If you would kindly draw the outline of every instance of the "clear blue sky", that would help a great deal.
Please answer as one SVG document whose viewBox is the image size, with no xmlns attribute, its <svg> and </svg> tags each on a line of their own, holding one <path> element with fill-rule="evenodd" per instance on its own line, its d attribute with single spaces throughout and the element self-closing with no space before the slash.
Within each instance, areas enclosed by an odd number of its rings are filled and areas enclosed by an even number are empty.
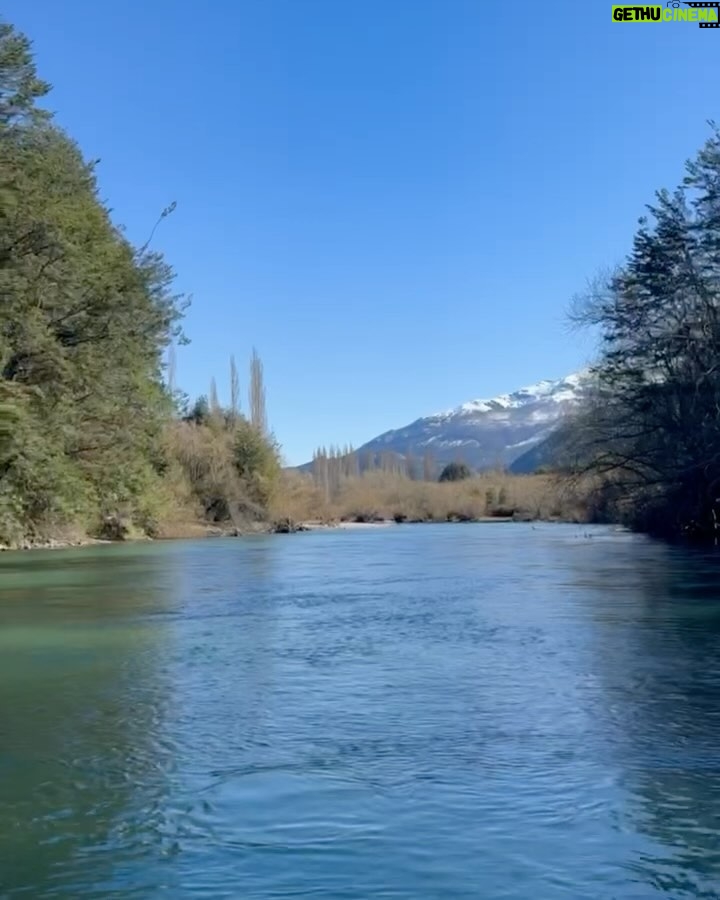
<svg viewBox="0 0 720 900">
<path fill-rule="evenodd" d="M 192 344 L 178 351 L 177 382 L 192 395 L 205 391 L 212 375 L 226 394 L 228 358 L 234 352 L 244 372 L 253 343 L 266 363 L 269 417 L 291 463 L 303 462 L 318 443 L 362 442 L 391 427 L 460 402 L 566 374 L 585 363 L 593 345 L 567 333 L 565 313 L 569 299 L 598 270 L 622 259 L 639 216 L 657 186 L 675 186 L 685 160 L 705 140 L 707 118 L 718 117 L 720 32 L 687 25 L 612 24 L 610 2 L 559 0 L 551 4 L 465 0 L 208 0 L 204 4 L 166 0 L 4 0 L 3 15 L 33 38 L 40 72 L 55 85 L 50 105 L 90 158 L 100 157 L 100 190 L 133 240 L 144 241 L 158 213 L 173 199 L 179 204 L 154 241 L 176 269 L 178 288 L 194 296 L 185 327 Z"/>
</svg>

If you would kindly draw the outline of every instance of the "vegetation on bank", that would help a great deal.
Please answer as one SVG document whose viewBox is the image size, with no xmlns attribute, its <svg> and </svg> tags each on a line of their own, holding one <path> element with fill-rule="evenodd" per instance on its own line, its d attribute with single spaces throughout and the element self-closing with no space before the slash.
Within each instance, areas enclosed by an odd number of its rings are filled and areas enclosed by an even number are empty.
<svg viewBox="0 0 720 900">
<path fill-rule="evenodd" d="M 160 535 L 173 535 L 197 521 L 244 530 L 260 527 L 267 522 L 269 506 L 276 498 L 281 470 L 279 446 L 267 427 L 265 396 L 261 361 L 254 351 L 250 366 L 249 397 L 250 416 L 246 418 L 240 410 L 238 374 L 233 359 L 230 367 L 231 405 L 224 409 L 219 403 L 213 381 L 209 398 L 201 396 L 183 416 L 167 423 L 164 430 L 165 457 L 170 462 L 164 481 L 172 486 L 171 493 L 177 504 L 172 515 L 167 515 L 156 531 Z"/>
<path fill-rule="evenodd" d="M 598 328 L 601 338 L 599 358 L 592 370 L 594 383 L 578 416 L 568 423 L 556 440 L 556 459 L 562 471 L 577 482 L 591 481 L 587 499 L 595 516 L 666 538 L 688 536 L 703 539 L 720 537 L 720 210 L 720 132 L 713 124 L 711 136 L 695 158 L 686 164 L 685 180 L 674 192 L 660 191 L 640 222 L 628 260 L 608 277 L 600 278 L 575 304 L 573 316 L 577 323 Z"/>
<path fill-rule="evenodd" d="M 215 399 L 188 412 L 166 382 L 163 362 L 169 345 L 182 339 L 180 324 L 185 301 L 172 292 L 173 273 L 160 254 L 146 246 L 132 246 L 98 197 L 94 163 L 84 160 L 77 146 L 39 105 L 50 87 L 37 76 L 28 40 L 6 24 L 0 24 L 0 438 L 0 543 L 12 545 L 49 536 L 89 534 L 104 537 L 162 533 L 168 522 L 201 519 L 226 522 L 259 518 L 270 500 L 279 472 L 278 449 L 266 426 L 261 362 L 255 355 L 251 364 L 249 420 L 239 413 L 238 377 L 233 365 L 231 410 L 222 410 Z"/>
<path fill-rule="evenodd" d="M 369 522 L 384 520 L 403 522 L 443 522 L 474 521 L 490 518 L 559 519 L 570 521 L 585 521 L 583 498 L 569 482 L 562 482 L 552 476 L 519 476 L 498 472 L 487 472 L 459 481 L 430 481 L 409 479 L 403 472 L 375 468 L 359 474 L 341 474 L 329 480 L 317 473 L 284 472 L 273 508 L 274 517 L 299 522 L 313 520 L 325 522 L 340 521 Z"/>
</svg>

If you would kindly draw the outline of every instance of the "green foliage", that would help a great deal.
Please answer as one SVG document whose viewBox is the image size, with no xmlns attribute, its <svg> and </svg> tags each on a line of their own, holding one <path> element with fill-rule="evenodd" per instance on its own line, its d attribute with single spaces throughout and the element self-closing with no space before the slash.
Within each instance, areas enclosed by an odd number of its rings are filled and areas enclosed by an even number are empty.
<svg viewBox="0 0 720 900">
<path fill-rule="evenodd" d="M 162 353 L 169 340 L 178 334 L 179 304 L 171 292 L 172 273 L 158 254 L 135 250 L 112 223 L 107 210 L 98 199 L 93 165 L 86 163 L 75 144 L 33 105 L 49 88 L 36 77 L 27 40 L 7 25 L 0 26 L 0 191 L 0 541 L 47 526 L 71 521 L 90 526 L 103 515 L 124 507 L 132 513 L 159 474 L 157 467 L 162 429 L 173 405 L 162 381 Z"/>
<path fill-rule="evenodd" d="M 261 361 L 253 352 L 251 398 L 256 428 L 239 415 L 239 380 L 232 362 L 232 410 L 221 410 L 215 392 L 198 400 L 182 422 L 174 417 L 182 404 L 174 383 L 173 343 L 184 341 L 179 326 L 183 306 L 172 292 L 173 272 L 147 245 L 136 249 L 125 238 L 98 197 L 94 165 L 85 161 L 77 147 L 36 104 L 50 88 L 37 77 L 28 40 L 9 25 L 0 24 L 0 542 L 15 542 L 57 527 L 75 526 L 104 535 L 127 536 L 138 532 L 157 533 L 162 520 L 189 511 L 219 521 L 237 517 L 239 509 L 253 507 L 253 515 L 262 515 L 272 495 L 280 472 L 278 446 L 265 430 L 265 401 Z M 163 383 L 163 359 L 169 346 L 168 386 Z M 150 234 L 175 207 L 174 203 L 164 209 Z"/>
<path fill-rule="evenodd" d="M 256 427 L 239 415 L 233 433 L 233 454 L 235 467 L 246 488 L 251 499 L 265 507 L 269 504 L 279 479 L 281 469 L 279 448 L 274 438 L 268 437 Z"/>
<path fill-rule="evenodd" d="M 207 397 L 203 395 L 196 399 L 191 408 L 185 420 L 191 421 L 197 424 L 206 424 L 210 418 L 210 405 Z"/>
<path fill-rule="evenodd" d="M 279 450 L 274 440 L 262 434 L 240 414 L 220 410 L 218 414 L 198 419 L 189 416 L 185 421 L 174 424 L 169 432 L 167 455 L 170 461 L 170 467 L 177 466 L 182 474 L 187 495 L 191 498 L 201 516 L 216 522 L 235 521 L 239 526 L 244 518 L 260 518 L 270 502 L 280 475 Z"/>
<path fill-rule="evenodd" d="M 618 272 L 597 285 L 580 310 L 579 320 L 600 327 L 603 348 L 595 372 L 597 387 L 584 412 L 568 430 L 564 458 L 576 460 L 576 468 L 595 477 L 597 515 L 616 517 L 641 530 L 672 537 L 685 533 L 717 537 L 720 520 L 720 264 L 720 134 L 717 129 L 688 167 L 683 184 L 676 192 L 659 191 L 647 218 L 641 220 L 630 256 Z"/>
<path fill-rule="evenodd" d="M 464 480 L 468 478 L 472 477 L 472 473 L 468 466 L 463 463 L 452 462 L 446 465 L 443 469 L 439 477 L 439 482 L 448 482 Z"/>
<path fill-rule="evenodd" d="M 4 129 L 15 123 L 41 120 L 49 116 L 46 112 L 38 110 L 34 103 L 49 92 L 51 86 L 38 78 L 33 61 L 30 42 L 24 35 L 20 34 L 9 24 L 0 22 L 0 129 Z"/>
</svg>

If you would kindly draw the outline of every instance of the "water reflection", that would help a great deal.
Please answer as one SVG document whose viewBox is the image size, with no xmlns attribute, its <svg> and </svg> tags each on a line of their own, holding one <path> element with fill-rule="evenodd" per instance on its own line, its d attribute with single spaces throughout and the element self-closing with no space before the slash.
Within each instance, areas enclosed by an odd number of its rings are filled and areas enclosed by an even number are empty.
<svg viewBox="0 0 720 900">
<path fill-rule="evenodd" d="M 121 548 L 61 554 L 8 555 L 0 565 L 0 895 L 51 897 L 106 896 L 102 886 L 115 877 L 120 847 L 131 854 L 150 842 L 162 853 L 173 850 L 162 809 L 173 754 L 161 737 L 170 696 L 163 670 L 169 628 L 164 616 L 171 598 L 172 580 L 158 555 L 138 553 L 129 561 Z M 128 882 L 127 890 L 142 886 Z"/>
<path fill-rule="evenodd" d="M 654 842 L 640 849 L 630 864 L 635 876 L 658 892 L 674 898 L 717 898 L 720 894 L 720 687 L 720 555 L 667 546 L 641 539 L 619 538 L 608 543 L 596 541 L 568 556 L 595 623 L 593 633 L 593 668 L 602 680 L 602 697 L 595 710 L 608 757 L 620 768 L 622 785 L 629 795 L 617 817 L 620 831 L 636 831 Z"/>
</svg>

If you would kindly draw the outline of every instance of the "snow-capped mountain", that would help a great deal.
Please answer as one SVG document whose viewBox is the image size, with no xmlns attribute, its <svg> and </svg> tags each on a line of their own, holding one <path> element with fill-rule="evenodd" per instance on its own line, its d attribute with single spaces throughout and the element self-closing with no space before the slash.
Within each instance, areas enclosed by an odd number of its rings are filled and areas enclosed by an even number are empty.
<svg viewBox="0 0 720 900">
<path fill-rule="evenodd" d="M 587 380 L 587 372 L 580 372 L 556 381 L 546 380 L 494 398 L 472 400 L 452 409 L 419 419 L 404 427 L 380 435 L 358 449 L 361 459 L 369 453 L 391 453 L 421 457 L 428 452 L 439 466 L 452 461 L 461 461 L 478 470 L 499 465 L 508 466 L 548 436 L 564 416 L 578 404 Z"/>
</svg>

